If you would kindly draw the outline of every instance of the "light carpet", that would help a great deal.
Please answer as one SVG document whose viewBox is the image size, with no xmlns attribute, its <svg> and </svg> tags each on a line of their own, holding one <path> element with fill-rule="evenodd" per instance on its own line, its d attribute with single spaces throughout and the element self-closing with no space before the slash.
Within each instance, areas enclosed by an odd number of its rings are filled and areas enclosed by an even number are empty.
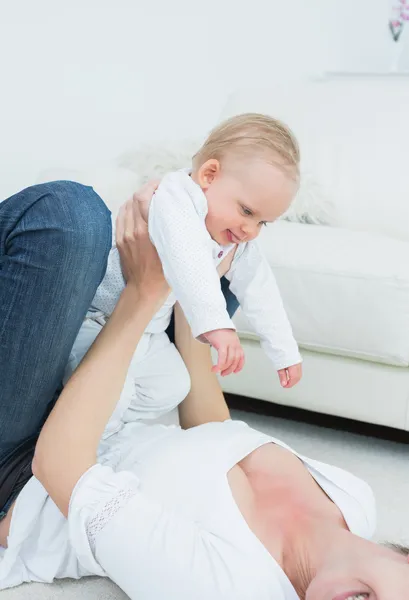
<svg viewBox="0 0 409 600">
<path fill-rule="evenodd" d="M 349 470 L 366 480 L 373 487 L 378 503 L 378 524 L 377 539 L 399 542 L 409 542 L 409 445 L 377 439 L 273 417 L 233 411 L 233 417 L 244 420 L 257 429 L 283 440 L 302 454 Z M 88 578 L 80 581 L 61 581 L 53 585 L 31 584 L 1 592 L 2 600 L 88 600 L 126 600 L 127 596 L 108 580 L 95 578 Z"/>
</svg>

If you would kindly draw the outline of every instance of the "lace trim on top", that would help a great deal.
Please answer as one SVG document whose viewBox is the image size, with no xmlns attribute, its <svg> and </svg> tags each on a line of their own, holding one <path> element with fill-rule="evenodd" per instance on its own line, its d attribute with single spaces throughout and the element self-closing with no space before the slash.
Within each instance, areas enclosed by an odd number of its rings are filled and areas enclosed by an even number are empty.
<svg viewBox="0 0 409 600">
<path fill-rule="evenodd" d="M 120 510 L 128 503 L 130 499 L 136 495 L 136 491 L 130 488 L 126 488 L 121 490 L 103 506 L 103 507 L 90 521 L 87 526 L 87 535 L 91 549 L 93 554 L 95 554 L 96 544 L 96 539 L 98 535 L 116 514 Z"/>
</svg>

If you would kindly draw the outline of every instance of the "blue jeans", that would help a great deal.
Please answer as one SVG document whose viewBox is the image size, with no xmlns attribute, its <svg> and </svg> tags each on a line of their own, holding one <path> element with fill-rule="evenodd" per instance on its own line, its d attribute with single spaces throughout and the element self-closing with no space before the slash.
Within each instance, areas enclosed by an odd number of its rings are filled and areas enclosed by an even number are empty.
<svg viewBox="0 0 409 600">
<path fill-rule="evenodd" d="M 4 515 L 31 472 L 31 458 L 40 429 L 59 393 L 64 369 L 77 334 L 97 288 L 105 273 L 108 255 L 111 245 L 111 213 L 93 189 L 73 182 L 60 181 L 30 187 L 0 203 L 0 518 Z"/>
<path fill-rule="evenodd" d="M 4 516 L 19 492 L 31 475 L 31 463 L 38 434 L 61 390 L 61 381 L 75 339 L 98 286 L 105 273 L 108 255 L 112 243 L 110 213 L 98 195 L 90 188 L 77 183 L 60 181 L 30 187 L 0 203 L 0 519 Z M 228 287 L 228 281 L 222 278 L 222 288 L 230 315 L 236 311 L 239 303 Z"/>
</svg>

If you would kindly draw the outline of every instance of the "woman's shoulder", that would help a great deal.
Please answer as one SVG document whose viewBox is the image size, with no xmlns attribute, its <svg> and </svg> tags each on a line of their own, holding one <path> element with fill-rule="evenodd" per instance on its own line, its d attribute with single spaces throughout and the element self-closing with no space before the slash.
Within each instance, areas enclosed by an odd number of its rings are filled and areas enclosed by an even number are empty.
<svg viewBox="0 0 409 600">
<path fill-rule="evenodd" d="M 128 471 L 115 472 L 110 466 L 96 464 L 86 471 L 77 483 L 73 491 L 70 502 L 68 518 L 70 540 L 76 551 L 79 560 L 83 567 L 94 574 L 104 576 L 105 572 L 95 559 L 94 553 L 97 536 L 104 528 L 126 505 L 136 495 L 139 485 L 139 480 L 132 472 Z"/>
<path fill-rule="evenodd" d="M 357 535 L 369 539 L 374 535 L 376 524 L 376 506 L 374 494 L 372 489 L 367 482 L 350 472 L 339 467 L 303 457 L 301 457 L 317 481 L 326 492 L 331 499 L 336 503 L 342 512 L 350 530 Z"/>
<path fill-rule="evenodd" d="M 318 483 L 332 500 L 336 503 L 343 513 L 349 527 L 353 533 L 369 539 L 373 536 L 376 525 L 376 506 L 373 492 L 368 483 L 350 472 L 342 468 L 303 456 L 284 442 L 271 436 L 261 433 L 237 421 L 233 428 L 240 437 L 247 438 L 250 444 L 262 446 L 270 442 L 287 450 L 300 459 Z"/>
</svg>

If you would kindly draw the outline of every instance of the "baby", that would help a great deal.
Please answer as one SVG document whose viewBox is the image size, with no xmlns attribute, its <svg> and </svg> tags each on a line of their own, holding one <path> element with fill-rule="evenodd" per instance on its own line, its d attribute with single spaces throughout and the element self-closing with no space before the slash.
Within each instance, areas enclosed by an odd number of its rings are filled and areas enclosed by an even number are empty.
<svg viewBox="0 0 409 600">
<path fill-rule="evenodd" d="M 244 313 L 260 338 L 262 347 L 278 372 L 283 387 L 291 387 L 301 378 L 301 357 L 288 320 L 273 273 L 255 241 L 263 226 L 274 221 L 287 210 L 298 188 L 299 172 L 299 152 L 297 143 L 290 131 L 275 119 L 259 114 L 244 114 L 230 119 L 214 129 L 193 159 L 191 169 L 171 173 L 162 180 L 149 206 L 148 227 L 151 239 L 157 250 L 172 292 L 167 301 L 151 322 L 136 352 L 130 368 L 135 388 L 133 410 L 137 412 L 142 409 L 142 416 L 154 416 L 177 405 L 188 393 L 189 383 L 182 359 L 165 334 L 175 302 L 179 302 L 195 338 L 212 345 L 218 351 L 218 361 L 213 369 L 224 375 L 240 371 L 244 363 L 244 354 L 233 323 L 228 315 L 217 269 L 221 261 L 230 253 L 234 253 L 230 268 L 226 275 Z M 112 313 L 125 284 L 122 274 L 118 250 L 114 246 L 110 253 L 106 276 L 97 291 L 91 310 L 91 321 L 103 321 Z M 88 320 L 83 327 L 94 327 Z"/>
</svg>

